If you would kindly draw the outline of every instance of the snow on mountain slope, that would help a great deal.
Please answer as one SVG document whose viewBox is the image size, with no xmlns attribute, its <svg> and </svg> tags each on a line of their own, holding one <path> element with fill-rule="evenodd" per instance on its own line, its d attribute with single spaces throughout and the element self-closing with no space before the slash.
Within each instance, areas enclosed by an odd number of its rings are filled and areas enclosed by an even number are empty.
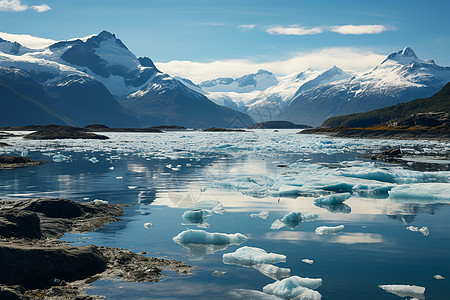
<svg viewBox="0 0 450 300">
<path fill-rule="evenodd" d="M 366 73 L 339 81 L 326 84 L 298 93 L 281 117 L 292 122 L 298 122 L 314 126 L 318 126 L 329 117 L 363 112 L 417 99 L 431 96 L 442 88 L 450 79 L 450 68 L 436 65 L 433 60 L 420 60 L 411 48 L 407 47 L 401 51 L 391 54 L 378 66 Z"/>
</svg>

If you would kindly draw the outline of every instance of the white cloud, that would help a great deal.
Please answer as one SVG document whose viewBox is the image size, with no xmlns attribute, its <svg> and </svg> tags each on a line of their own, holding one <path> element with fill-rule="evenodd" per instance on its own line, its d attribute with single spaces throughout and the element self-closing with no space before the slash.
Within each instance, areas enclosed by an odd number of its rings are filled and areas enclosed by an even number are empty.
<svg viewBox="0 0 450 300">
<path fill-rule="evenodd" d="M 253 29 L 257 26 L 253 24 L 242 24 L 244 25 L 239 25 L 236 27 L 242 31 L 248 31 Z"/>
<path fill-rule="evenodd" d="M 269 34 L 276 35 L 296 35 L 300 36 L 305 35 L 314 35 L 319 34 L 323 32 L 323 29 L 320 27 L 315 27 L 309 28 L 292 25 L 292 26 L 285 27 L 281 26 L 274 26 L 270 27 L 266 30 Z"/>
<path fill-rule="evenodd" d="M 21 3 L 21 0 L 0 0 L 0 11 L 7 12 L 21 12 L 30 9 L 32 9 L 39 13 L 47 11 L 51 9 L 47 4 L 36 5 L 30 6 Z"/>
<path fill-rule="evenodd" d="M 343 26 L 334 26 L 330 27 L 330 31 L 342 34 L 350 34 L 354 35 L 369 34 L 378 34 L 383 32 L 389 30 L 389 28 L 383 25 L 345 25 Z"/>
<path fill-rule="evenodd" d="M 385 58 L 386 54 L 378 54 L 372 51 L 355 48 L 327 48 L 323 49 L 319 49 L 308 52 L 297 53 L 286 59 L 262 62 L 256 62 L 248 59 L 232 60 L 221 60 L 210 62 L 174 61 L 156 63 L 157 67 L 162 71 L 174 76 L 178 76 L 188 78 L 197 83 L 210 79 L 221 77 L 236 77 L 255 72 L 259 69 L 264 69 L 272 72 L 280 76 L 300 72 L 309 68 L 313 68 L 319 70 L 324 70 L 330 68 L 335 65 L 347 71 L 354 72 L 363 72 L 368 70 L 381 63 Z"/>
<path fill-rule="evenodd" d="M 34 49 L 38 49 L 46 47 L 56 43 L 56 41 L 54 40 L 43 38 L 35 37 L 30 35 L 20 34 L 12 34 L 0 32 L 0 38 L 4 39 L 5 40 L 13 42 L 15 41 L 26 47 Z"/>
</svg>

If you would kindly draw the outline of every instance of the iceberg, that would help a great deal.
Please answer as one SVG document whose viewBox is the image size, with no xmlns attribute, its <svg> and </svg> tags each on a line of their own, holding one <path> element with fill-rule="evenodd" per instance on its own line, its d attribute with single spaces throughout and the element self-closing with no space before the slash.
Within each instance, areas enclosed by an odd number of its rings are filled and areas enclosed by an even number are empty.
<svg viewBox="0 0 450 300">
<path fill-rule="evenodd" d="M 91 162 L 94 163 L 94 164 L 99 162 L 99 160 L 95 157 L 91 157 L 93 158 L 87 159 Z"/>
<path fill-rule="evenodd" d="M 69 159 L 69 157 L 61 154 L 56 154 L 58 155 L 55 155 L 52 157 L 53 161 L 57 163 L 65 161 Z"/>
<path fill-rule="evenodd" d="M 379 285 L 379 287 L 389 293 L 391 293 L 404 298 L 405 297 L 414 297 L 420 299 L 425 299 L 424 292 L 425 294 L 425 287 L 416 286 L 412 285 Z"/>
<path fill-rule="evenodd" d="M 241 289 L 235 289 L 230 292 L 230 294 L 235 298 L 236 298 L 248 300 L 282 300 L 282 298 L 272 295 L 266 294 L 266 293 L 255 290 Z"/>
<path fill-rule="evenodd" d="M 312 264 L 315 262 L 313 260 L 309 259 L 302 259 L 301 261 L 308 264 Z"/>
<path fill-rule="evenodd" d="M 334 194 L 322 197 L 317 198 L 314 200 L 315 204 L 334 205 L 343 203 L 345 201 L 351 197 L 351 194 L 349 193 L 343 193 L 339 194 Z"/>
<path fill-rule="evenodd" d="M 212 276 L 219 277 L 221 277 L 225 274 L 227 273 L 224 271 L 215 270 L 212 274 Z"/>
<path fill-rule="evenodd" d="M 186 221 L 192 224 L 201 224 L 205 222 L 213 213 L 211 210 L 199 209 L 194 209 L 196 210 L 187 211 L 183 213 L 182 218 Z"/>
<path fill-rule="evenodd" d="M 209 233 L 203 230 L 195 230 L 191 229 L 182 232 L 173 238 L 173 241 L 180 244 L 206 244 L 223 245 L 227 245 L 231 244 L 238 245 L 244 243 L 247 239 L 247 237 L 239 233 L 232 234 L 218 233 Z"/>
<path fill-rule="evenodd" d="M 315 202 L 315 206 L 326 209 L 327 210 L 332 213 L 350 213 L 351 211 L 351 207 L 348 205 L 344 203 L 336 204 L 316 204 Z"/>
<path fill-rule="evenodd" d="M 108 204 L 108 201 L 98 199 L 94 199 L 96 200 L 93 200 L 93 204 L 98 205 L 104 205 Z"/>
<path fill-rule="evenodd" d="M 437 274 L 438 275 L 434 275 L 433 277 L 438 280 L 442 280 L 446 278 L 445 277 L 441 275 Z"/>
<path fill-rule="evenodd" d="M 397 202 L 418 203 L 424 202 L 427 203 L 450 203 L 450 183 L 416 183 L 418 184 L 404 185 L 398 186 L 391 189 L 388 193 L 390 199 Z"/>
<path fill-rule="evenodd" d="M 279 280 L 283 278 L 289 277 L 290 275 L 291 270 L 288 268 L 281 268 L 271 264 L 256 264 L 258 265 L 254 265 L 251 267 L 257 270 L 264 275 L 271 278 L 275 280 Z"/>
<path fill-rule="evenodd" d="M 252 217 L 250 218 L 254 218 L 267 219 L 269 216 L 269 211 L 261 211 L 261 212 L 257 214 L 253 214 L 249 215 Z"/>
<path fill-rule="evenodd" d="M 153 227 L 153 224 L 149 222 L 145 223 L 144 224 L 144 228 L 149 229 Z"/>
<path fill-rule="evenodd" d="M 298 212 L 292 212 L 288 214 L 287 214 L 280 219 L 275 220 L 271 225 L 271 229 L 279 229 L 285 226 L 293 230 L 294 229 L 302 222 L 308 222 L 316 220 L 319 216 L 317 214 L 309 213 L 305 214 Z"/>
<path fill-rule="evenodd" d="M 277 281 L 271 284 L 264 286 L 263 291 L 265 293 L 274 295 L 278 297 L 286 299 L 290 299 L 295 298 L 295 299 L 312 300 L 320 300 L 322 296 L 319 292 L 313 290 L 319 288 L 322 284 L 322 279 L 303 278 L 298 276 L 292 276 L 279 281 Z"/>
<path fill-rule="evenodd" d="M 201 200 L 197 202 L 196 202 L 193 207 L 195 209 L 201 209 L 210 210 L 218 214 L 222 214 L 226 211 L 225 210 L 223 206 L 219 201 L 215 200 Z"/>
<path fill-rule="evenodd" d="M 420 229 L 417 227 L 411 226 L 406 227 L 407 230 L 415 232 L 419 232 L 423 234 L 424 236 L 428 236 L 429 235 L 429 231 L 427 227 L 425 226 L 420 228 Z"/>
<path fill-rule="evenodd" d="M 273 264 L 287 261 L 286 260 L 286 256 L 284 255 L 273 253 L 268 253 L 263 249 L 252 247 L 244 246 L 231 253 L 227 253 L 223 255 L 223 262 L 226 264 L 231 264 L 243 266 L 251 266 L 261 264 Z"/>
<path fill-rule="evenodd" d="M 337 234 L 341 233 L 344 229 L 344 225 L 340 225 L 335 227 L 321 226 L 316 228 L 315 233 L 319 235 L 332 234 Z"/>
</svg>

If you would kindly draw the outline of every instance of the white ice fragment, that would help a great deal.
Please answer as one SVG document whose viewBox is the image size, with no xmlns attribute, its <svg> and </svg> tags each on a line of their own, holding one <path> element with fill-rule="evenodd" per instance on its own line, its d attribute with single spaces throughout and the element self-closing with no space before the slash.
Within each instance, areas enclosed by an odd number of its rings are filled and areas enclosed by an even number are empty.
<svg viewBox="0 0 450 300">
<path fill-rule="evenodd" d="M 379 287 L 389 293 L 391 293 L 404 298 L 405 297 L 415 297 L 419 299 L 425 299 L 424 293 L 425 291 L 425 287 L 416 286 L 412 285 L 379 285 Z"/>
<path fill-rule="evenodd" d="M 291 270 L 288 268 L 281 268 L 271 264 L 259 264 L 252 266 L 252 267 L 257 270 L 264 275 L 271 278 L 275 280 L 279 280 L 283 278 L 289 277 L 290 275 Z"/>
<path fill-rule="evenodd" d="M 322 296 L 318 291 L 313 291 L 322 285 L 322 279 L 320 278 L 315 279 L 309 278 L 304 278 L 297 276 L 292 276 L 279 281 L 277 281 L 271 284 L 264 286 L 263 291 L 265 293 L 270 294 L 286 299 L 293 299 L 291 298 L 306 300 L 320 300 Z"/>
<path fill-rule="evenodd" d="M 215 270 L 212 274 L 212 276 L 219 277 L 221 277 L 225 274 L 227 273 L 225 271 L 221 271 Z"/>
<path fill-rule="evenodd" d="M 183 213 L 182 218 L 186 221 L 190 223 L 197 224 L 201 224 L 209 218 L 214 213 L 210 210 L 200 209 L 194 209 L 196 210 L 187 211 Z"/>
<path fill-rule="evenodd" d="M 392 188 L 392 190 L 388 192 L 390 199 L 398 202 L 427 203 L 446 203 L 450 202 L 450 184 L 446 183 L 415 183 L 417 184 L 403 185 Z"/>
<path fill-rule="evenodd" d="M 419 232 L 423 234 L 424 236 L 428 236 L 429 235 L 429 231 L 427 227 L 425 226 L 420 228 L 420 229 L 417 227 L 413 226 L 410 226 L 406 227 L 407 230 L 415 232 Z"/>
<path fill-rule="evenodd" d="M 84 197 L 83 200 L 89 200 L 89 197 Z"/>
<path fill-rule="evenodd" d="M 110 169 L 108 170 L 112 170 L 116 169 L 112 166 L 108 168 Z"/>
<path fill-rule="evenodd" d="M 343 193 L 339 194 L 334 194 L 322 197 L 317 198 L 313 201 L 317 204 L 323 204 L 327 205 L 340 204 L 351 197 L 351 194 L 349 193 Z"/>
<path fill-rule="evenodd" d="M 200 200 L 193 205 L 193 208 L 200 209 L 204 209 L 213 211 L 215 213 L 222 214 L 226 211 L 225 210 L 223 206 L 219 201 L 215 200 Z"/>
<path fill-rule="evenodd" d="M 238 245 L 245 242 L 247 239 L 247 237 L 239 233 L 232 234 L 218 233 L 209 233 L 203 230 L 196 230 L 190 229 L 192 230 L 187 230 L 182 232 L 173 238 L 173 241 L 180 244 L 191 244 L 189 243 L 198 244 L 205 244 L 226 245 L 231 244 Z"/>
<path fill-rule="evenodd" d="M 334 226 L 336 227 L 321 226 L 316 228 L 315 233 L 319 235 L 330 234 L 336 234 L 341 233 L 344 229 L 344 225 Z"/>
<path fill-rule="evenodd" d="M 171 169 L 173 167 L 171 166 L 173 165 L 169 164 L 165 166 L 166 168 Z"/>
<path fill-rule="evenodd" d="M 28 155 L 28 149 L 27 151 L 26 149 L 22 151 L 21 154 L 22 157 L 27 157 Z"/>
<path fill-rule="evenodd" d="M 116 179 L 123 179 L 123 177 L 121 176 L 117 176 Z"/>
<path fill-rule="evenodd" d="M 108 201 L 97 199 L 96 199 L 92 201 L 94 202 L 93 203 L 96 205 L 104 205 L 108 204 Z"/>
<path fill-rule="evenodd" d="M 233 264 L 245 266 L 251 266 L 259 264 L 273 264 L 286 261 L 286 256 L 284 255 L 273 253 L 268 253 L 263 249 L 252 247 L 244 246 L 231 253 L 227 253 L 223 255 L 223 262 L 226 264 Z"/>
<path fill-rule="evenodd" d="M 434 275 L 433 277 L 438 280 L 442 280 L 446 278 L 445 277 L 441 275 L 437 274 L 438 275 Z"/>
<path fill-rule="evenodd" d="M 128 186 L 128 189 L 135 189 L 138 187 L 136 186 Z"/>
<path fill-rule="evenodd" d="M 61 162 L 65 161 L 69 159 L 70 158 L 66 156 L 61 154 L 56 154 L 58 155 L 55 155 L 52 157 L 53 161 L 58 163 Z"/>
<path fill-rule="evenodd" d="M 302 259 L 301 261 L 308 264 L 312 264 L 315 262 L 313 260 L 309 259 Z"/>
<path fill-rule="evenodd" d="M 287 214 L 280 219 L 282 220 L 275 220 L 271 226 L 271 229 L 279 229 L 285 226 L 291 229 L 295 229 L 300 223 L 304 222 L 308 222 L 316 220 L 319 216 L 317 214 L 309 213 L 304 214 L 299 212 L 292 212 L 288 214 Z"/>
<path fill-rule="evenodd" d="M 261 211 L 260 213 L 256 214 L 251 214 L 250 216 L 253 218 L 267 219 L 269 216 L 269 211 Z"/>
<path fill-rule="evenodd" d="M 95 157 L 93 157 L 88 160 L 93 163 L 94 163 L 94 164 L 99 162 L 99 160 Z"/>
<path fill-rule="evenodd" d="M 149 222 L 145 223 L 144 224 L 144 228 L 149 229 L 153 227 L 153 224 Z"/>
<path fill-rule="evenodd" d="M 282 298 L 272 295 L 267 294 L 260 291 L 255 290 L 239 289 L 235 289 L 230 292 L 230 294 L 235 298 L 236 298 L 248 300 L 282 300 Z"/>
</svg>

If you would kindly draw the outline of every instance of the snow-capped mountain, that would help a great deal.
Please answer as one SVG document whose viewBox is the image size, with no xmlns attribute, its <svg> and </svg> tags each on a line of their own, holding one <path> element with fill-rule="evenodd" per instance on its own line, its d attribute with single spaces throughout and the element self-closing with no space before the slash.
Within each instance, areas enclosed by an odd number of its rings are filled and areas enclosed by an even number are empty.
<svg viewBox="0 0 450 300">
<path fill-rule="evenodd" d="M 430 96 L 440 90 L 450 79 L 450 68 L 436 65 L 433 60 L 420 60 L 411 48 L 407 47 L 401 51 L 389 55 L 381 64 L 365 74 L 321 85 L 311 89 L 299 92 L 281 116 L 282 119 L 314 126 L 318 126 L 329 117 L 367 111 Z"/>
<path fill-rule="evenodd" d="M 41 85 L 50 98 L 54 99 L 52 109 L 78 126 L 93 123 L 103 123 L 109 126 L 148 126 L 170 124 L 198 127 L 217 126 L 226 126 L 239 118 L 241 122 L 252 125 L 253 121 L 247 115 L 216 105 L 201 94 L 186 87 L 178 81 L 158 70 L 149 57 L 138 58 L 113 34 L 103 30 L 100 34 L 58 42 L 48 47 L 36 50 L 23 47 L 19 44 L 0 40 L 0 67 L 20 69 Z M 194 116 L 193 111 L 204 112 L 208 110 L 208 115 L 201 114 Z M 89 114 L 94 118 L 86 118 Z"/>
</svg>

